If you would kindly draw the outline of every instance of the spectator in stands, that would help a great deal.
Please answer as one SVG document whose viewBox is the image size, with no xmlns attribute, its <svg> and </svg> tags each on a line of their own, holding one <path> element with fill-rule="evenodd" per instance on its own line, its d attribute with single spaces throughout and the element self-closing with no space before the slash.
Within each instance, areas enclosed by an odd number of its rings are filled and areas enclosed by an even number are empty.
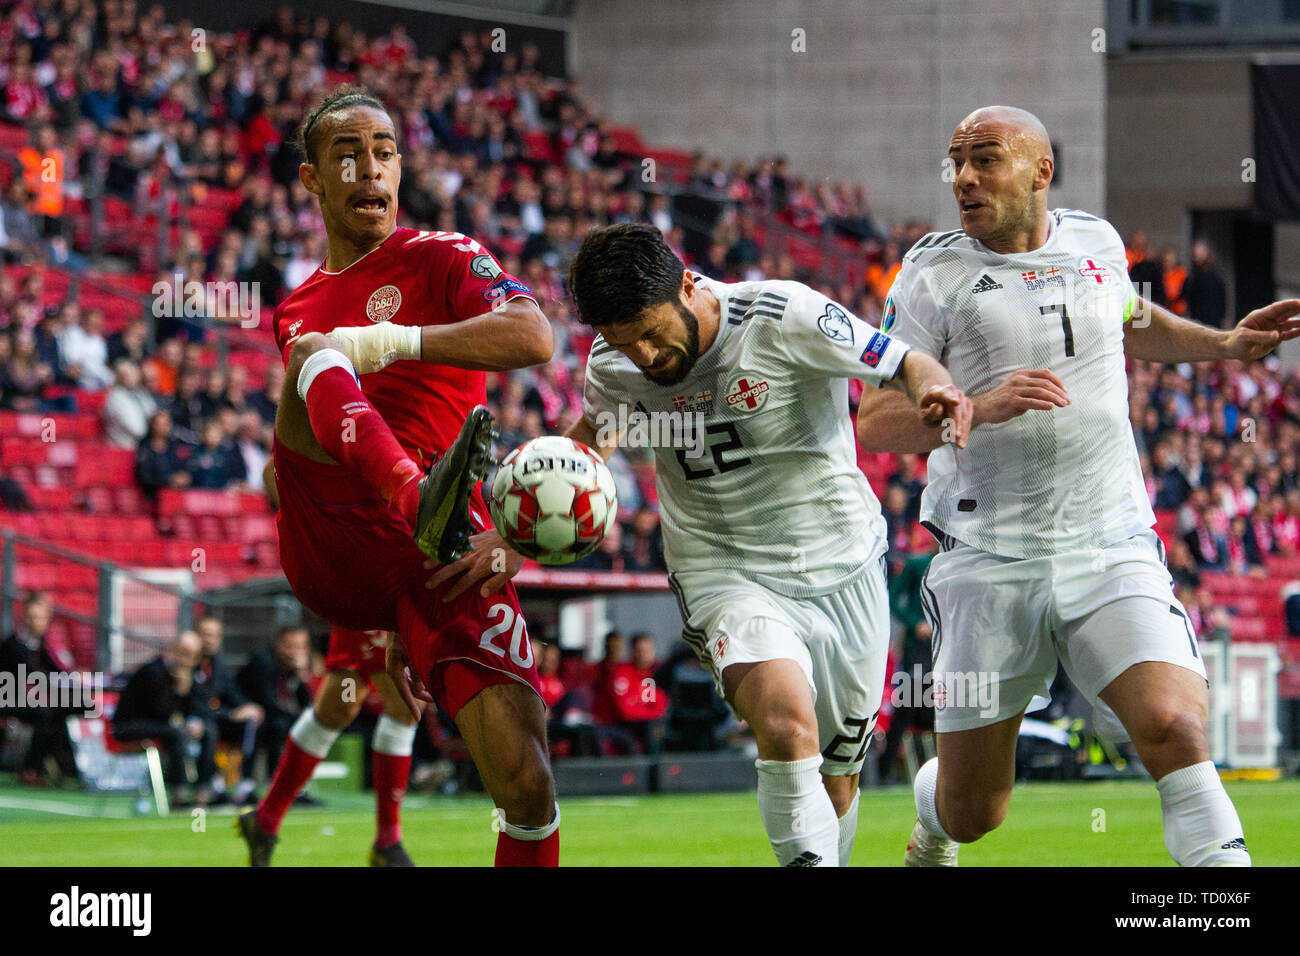
<svg viewBox="0 0 1300 956">
<path fill-rule="evenodd" d="M 533 653 L 537 666 L 543 701 L 548 709 L 548 718 L 551 710 L 565 696 L 566 688 L 559 676 L 559 667 L 561 656 L 558 645 L 545 643 L 532 639 Z"/>
<path fill-rule="evenodd" d="M 623 544 L 624 570 L 640 572 L 662 571 L 666 570 L 663 554 L 663 546 L 658 511 L 649 505 L 644 505 L 635 512 L 630 527 L 630 534 L 625 535 Z"/>
<path fill-rule="evenodd" d="M 248 405 L 259 414 L 264 423 L 273 427 L 283 385 L 284 367 L 278 362 L 274 362 L 266 369 L 266 383 L 263 390 L 249 392 L 246 397 Z"/>
<path fill-rule="evenodd" d="M 157 410 L 157 404 L 153 396 L 143 385 L 140 370 L 136 364 L 127 358 L 121 358 L 114 364 L 115 384 L 109 391 L 103 414 L 106 436 L 109 442 L 117 447 L 137 449 L 148 433 L 150 420 Z"/>
<path fill-rule="evenodd" d="M 1253 528 L 1245 515 L 1235 515 L 1230 520 L 1226 538 L 1227 550 L 1227 566 L 1229 571 L 1238 575 L 1246 573 L 1263 573 L 1263 557 L 1255 537 Z"/>
<path fill-rule="evenodd" d="M 201 421 L 215 417 L 222 408 L 228 407 L 227 390 L 227 377 L 224 371 L 218 368 L 208 369 L 206 374 L 204 390 L 198 396 L 201 411 L 198 417 Z"/>
<path fill-rule="evenodd" d="M 632 637 L 632 659 L 616 668 L 611 689 L 619 725 L 634 741 L 642 753 L 654 755 L 660 751 L 663 734 L 663 718 L 669 703 L 669 693 L 657 686 L 656 677 L 659 666 L 657 658 L 654 635 L 642 631 Z"/>
<path fill-rule="evenodd" d="M 0 407 L 26 412 L 47 411 L 46 393 L 54 378 L 54 373 L 49 365 L 39 360 L 34 332 L 28 328 L 18 328 L 12 332 L 12 354 L 0 372 Z"/>
<path fill-rule="evenodd" d="M 1192 486 L 1176 461 L 1171 447 L 1166 441 L 1156 445 L 1153 464 L 1157 481 L 1157 493 L 1154 507 L 1161 510 L 1171 510 L 1180 508 L 1187 499 Z"/>
<path fill-rule="evenodd" d="M 270 441 L 268 434 L 270 430 L 255 411 L 249 411 L 244 413 L 239 420 L 236 448 L 243 462 L 248 490 L 258 492 L 263 491 L 263 473 L 270 455 L 268 449 Z"/>
<path fill-rule="evenodd" d="M 1220 501 L 1220 505 L 1224 513 L 1230 518 L 1248 514 L 1252 511 L 1258 501 L 1257 493 L 1247 485 L 1247 474 L 1243 471 L 1239 470 L 1233 472 L 1229 478 L 1227 487 L 1222 490 Z"/>
<path fill-rule="evenodd" d="M 1194 506 L 1191 529 L 1183 537 L 1201 570 L 1221 570 L 1226 566 L 1228 559 L 1228 546 L 1224 536 L 1218 529 L 1219 518 L 1214 507 L 1207 502 Z"/>
<path fill-rule="evenodd" d="M 156 394 L 163 396 L 172 396 L 176 392 L 178 376 L 182 362 L 183 347 L 179 339 L 171 338 L 162 341 L 157 351 L 143 365 L 153 369 L 156 377 Z"/>
<path fill-rule="evenodd" d="M 152 740 L 164 753 L 164 776 L 171 788 L 186 784 L 196 788 L 194 802 L 205 805 L 211 798 L 210 784 L 215 768 L 216 726 L 206 715 L 207 698 L 196 692 L 194 673 L 201 656 L 201 640 L 193 631 L 184 631 L 158 657 L 142 666 L 131 675 L 119 698 L 112 720 L 113 736 L 123 742 Z"/>
<path fill-rule="evenodd" d="M 599 752 L 604 753 L 611 749 L 623 754 L 634 753 L 635 740 L 621 724 L 618 700 L 620 693 L 626 691 L 626 675 L 624 671 L 626 652 L 626 639 L 621 631 L 615 630 L 606 633 L 603 644 L 603 656 L 597 664 L 593 686 L 594 696 L 592 708 L 592 717 L 596 727 Z"/>
<path fill-rule="evenodd" d="M 208 410 L 205 398 L 201 391 L 203 376 L 199 369 L 182 367 L 177 376 L 177 387 L 168 406 L 173 425 L 185 440 L 195 443 L 199 442 L 204 420 L 207 416 Z"/>
<path fill-rule="evenodd" d="M 62 680 L 70 679 L 75 666 L 67 652 L 51 639 L 50 628 L 53 610 L 49 595 L 44 592 L 33 592 L 23 604 L 21 620 L 15 631 L 0 642 L 0 675 L 4 675 L 15 690 L 16 706 L 0 710 L 0 716 L 31 725 L 32 736 L 19 767 L 19 781 L 26 785 L 42 785 L 46 783 L 47 757 L 55 760 L 63 776 L 76 777 L 65 720 L 66 711 L 54 705 L 55 701 L 47 699 L 42 706 L 26 707 L 28 680 L 41 675 L 47 688 Z"/>
<path fill-rule="evenodd" d="M 1160 263 L 1149 255 L 1146 232 L 1139 230 L 1133 233 L 1128 244 L 1128 268 L 1130 281 L 1136 286 L 1142 296 L 1162 307 L 1168 308 L 1164 280 L 1164 271 Z"/>
<path fill-rule="evenodd" d="M 1222 327 L 1227 309 L 1226 287 L 1216 268 L 1213 254 L 1205 241 L 1196 241 L 1193 246 L 1193 266 L 1184 286 L 1189 318 L 1215 328 Z"/>
<path fill-rule="evenodd" d="M 1167 560 L 1168 569 L 1176 587 L 1187 587 L 1195 589 L 1200 586 L 1201 578 L 1199 569 L 1186 541 L 1180 538 L 1172 538 L 1169 544 Z"/>
<path fill-rule="evenodd" d="M 241 783 L 233 795 L 233 802 L 242 804 L 252 790 L 251 772 L 258 728 L 264 716 L 261 706 L 246 700 L 238 684 L 235 672 L 231 670 L 222 652 L 223 624 L 218 617 L 206 616 L 197 621 L 196 630 L 201 642 L 201 655 L 194 673 L 196 690 L 208 715 L 216 724 L 218 740 L 231 745 L 240 756 Z M 224 791 L 224 780 L 214 781 L 214 788 L 219 795 Z"/>
<path fill-rule="evenodd" d="M 246 483 L 247 478 L 244 460 L 234 443 L 226 438 L 221 423 L 215 419 L 210 419 L 203 425 L 201 445 L 191 452 L 184 466 L 190 475 L 190 486 L 196 488 L 219 490 Z"/>
<path fill-rule="evenodd" d="M 891 482 L 886 488 L 881 510 L 886 524 L 887 560 L 892 572 L 900 569 L 909 555 L 912 523 L 907 512 L 907 495 L 902 486 Z"/>
<path fill-rule="evenodd" d="M 34 143 L 23 147 L 18 153 L 27 192 L 31 196 L 29 211 L 38 220 L 41 238 L 48 239 L 61 234 L 63 227 L 64 192 L 66 179 L 66 155 L 59 143 L 57 131 L 50 124 L 42 124 L 36 128 Z"/>
<path fill-rule="evenodd" d="M 310 684 L 310 644 L 307 629 L 290 625 L 281 629 L 274 639 L 270 653 L 262 650 L 254 654 L 237 676 L 238 684 L 246 700 L 261 706 L 264 716 L 258 732 L 257 748 L 265 751 L 268 768 L 276 767 L 292 726 L 304 709 L 312 707 L 312 694 Z"/>
<path fill-rule="evenodd" d="M 1231 618 L 1227 612 L 1216 604 L 1208 587 L 1201 586 L 1189 595 L 1180 598 L 1186 609 L 1195 634 L 1199 641 L 1212 638 L 1217 627 L 1230 628 Z"/>
<path fill-rule="evenodd" d="M 4 201 L 0 205 L 0 247 L 3 251 L 3 260 L 7 263 L 20 263 L 36 256 L 39 252 L 40 242 L 39 227 L 27 208 L 27 193 L 21 179 L 16 179 L 5 192 Z"/>
<path fill-rule="evenodd" d="M 595 550 L 589 555 L 571 564 L 570 567 L 577 570 L 593 570 L 622 572 L 626 570 L 622 525 L 616 521 L 609 529 Z"/>
<path fill-rule="evenodd" d="M 107 364 L 107 343 L 103 335 L 104 312 L 98 308 L 89 308 L 81 312 L 79 324 L 73 324 L 64 330 L 60 343 L 63 359 L 76 378 L 78 387 L 90 391 L 97 391 L 107 388 L 112 382 L 114 376 Z"/>
<path fill-rule="evenodd" d="M 36 349 L 39 361 L 49 366 L 53 373 L 52 383 L 56 385 L 73 386 L 77 385 L 75 376 L 80 374 L 80 367 L 71 366 L 65 361 L 62 343 L 67 329 L 80 321 L 80 309 L 76 303 L 66 302 L 54 310 L 47 309 L 35 330 Z"/>
<path fill-rule="evenodd" d="M 109 363 L 115 365 L 121 359 L 128 359 L 138 366 L 142 365 L 149 356 L 147 344 L 148 328 L 144 320 L 137 319 L 130 322 L 117 332 L 110 334 L 107 339 L 107 356 Z"/>
<path fill-rule="evenodd" d="M 149 431 L 137 450 L 136 477 L 146 497 L 152 500 L 156 499 L 158 491 L 164 488 L 183 488 L 189 486 L 192 479 L 184 464 L 190 452 L 188 446 L 172 434 L 172 425 L 170 413 L 164 409 L 155 412 L 149 421 Z"/>
<path fill-rule="evenodd" d="M 915 522 L 919 520 L 922 494 L 925 487 L 925 465 L 920 456 L 912 453 L 897 455 L 897 467 L 894 473 L 889 479 L 889 484 L 901 486 L 907 496 L 907 508 L 906 512 L 909 521 Z"/>
</svg>

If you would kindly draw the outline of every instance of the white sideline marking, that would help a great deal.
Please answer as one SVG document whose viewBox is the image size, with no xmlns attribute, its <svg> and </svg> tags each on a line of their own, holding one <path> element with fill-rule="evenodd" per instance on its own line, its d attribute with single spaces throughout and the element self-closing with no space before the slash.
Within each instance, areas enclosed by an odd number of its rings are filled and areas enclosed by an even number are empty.
<svg viewBox="0 0 1300 956">
<path fill-rule="evenodd" d="M 34 810 L 67 816 L 94 818 L 103 818 L 126 819 L 134 815 L 129 812 L 104 812 L 88 811 L 84 808 L 79 808 L 58 802 L 23 798 L 0 797 L 0 809 Z"/>
</svg>

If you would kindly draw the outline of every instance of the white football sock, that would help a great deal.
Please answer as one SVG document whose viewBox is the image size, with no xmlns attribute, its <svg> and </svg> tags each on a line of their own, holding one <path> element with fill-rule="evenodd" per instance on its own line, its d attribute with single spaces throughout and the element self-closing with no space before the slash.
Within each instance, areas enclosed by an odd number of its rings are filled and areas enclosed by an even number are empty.
<svg viewBox="0 0 1300 956">
<path fill-rule="evenodd" d="M 341 731 L 327 727 L 318 720 L 313 709 L 307 709 L 300 716 L 291 729 L 290 736 L 301 750 L 319 759 L 324 759 Z"/>
<path fill-rule="evenodd" d="M 914 781 L 914 795 L 918 818 L 924 828 L 933 835 L 945 839 L 951 839 L 940 823 L 935 798 L 938 774 L 938 757 L 933 757 L 920 767 Z"/>
<path fill-rule="evenodd" d="M 343 352 L 333 348 L 324 348 L 309 355 L 300 368 L 297 384 L 298 393 L 304 401 L 311 385 L 318 375 L 330 368 L 336 367 L 343 368 L 356 379 L 357 374 L 353 364 Z"/>
<path fill-rule="evenodd" d="M 1235 808 L 1227 794 L 1212 761 L 1205 761 L 1172 772 L 1161 778 L 1156 785 L 1160 794 L 1166 847 L 1174 860 L 1182 866 L 1251 866 L 1251 859 L 1243 837 L 1243 828 Z"/>
<path fill-rule="evenodd" d="M 553 819 L 543 827 L 531 827 L 514 824 L 505 820 L 504 811 L 497 809 L 500 830 L 513 839 L 528 842 L 533 842 L 545 840 L 558 830 L 561 820 L 558 804 L 556 804 Z"/>
<path fill-rule="evenodd" d="M 860 791 L 855 793 L 852 803 L 843 816 L 839 817 L 839 831 L 838 854 L 839 866 L 847 867 L 850 861 L 858 819 Z"/>
<path fill-rule="evenodd" d="M 411 756 L 418 725 L 403 723 L 383 713 L 378 720 L 372 739 L 372 748 L 378 753 L 390 756 L 405 757 Z"/>
<path fill-rule="evenodd" d="M 824 786 L 820 773 L 822 759 L 819 755 L 796 761 L 755 760 L 758 773 L 758 803 L 764 826 L 780 866 L 838 866 L 838 821 L 832 801 Z"/>
</svg>

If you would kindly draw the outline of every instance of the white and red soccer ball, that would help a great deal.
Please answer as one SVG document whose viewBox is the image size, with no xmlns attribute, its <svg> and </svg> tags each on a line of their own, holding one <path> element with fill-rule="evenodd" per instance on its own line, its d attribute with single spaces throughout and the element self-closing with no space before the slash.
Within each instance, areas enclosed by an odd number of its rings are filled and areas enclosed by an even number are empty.
<svg viewBox="0 0 1300 956">
<path fill-rule="evenodd" d="M 531 440 L 509 453 L 502 462 L 493 481 L 489 503 L 491 517 L 500 535 L 519 553 L 544 565 L 568 564 L 587 555 L 595 549 L 616 520 L 617 502 L 614 480 L 603 459 L 587 446 L 563 436 L 544 436 Z"/>
</svg>

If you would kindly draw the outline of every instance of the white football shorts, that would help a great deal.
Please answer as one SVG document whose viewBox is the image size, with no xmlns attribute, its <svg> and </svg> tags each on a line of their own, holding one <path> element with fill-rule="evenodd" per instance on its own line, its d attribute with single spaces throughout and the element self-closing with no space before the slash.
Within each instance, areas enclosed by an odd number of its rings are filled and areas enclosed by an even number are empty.
<svg viewBox="0 0 1300 956">
<path fill-rule="evenodd" d="M 848 775 L 860 773 L 880 709 L 890 632 L 890 615 L 883 557 L 842 588 L 825 595 L 801 599 L 783 596 L 734 572 L 696 571 L 670 574 L 670 583 L 677 595 L 684 623 L 683 638 L 693 647 L 702 665 L 712 673 L 719 695 L 724 695 L 721 673 L 728 665 L 790 658 L 800 666 L 812 690 L 823 761 L 821 772 L 827 775 Z"/>
<path fill-rule="evenodd" d="M 1113 711 L 1097 695 L 1133 664 L 1151 661 L 1173 663 L 1207 677 L 1187 612 L 1173 594 L 1173 584 L 1164 562 L 1164 548 L 1154 531 L 1148 530 L 1107 547 L 1066 552 L 1052 557 L 1021 559 L 998 556 L 948 538 L 946 548 L 934 557 L 922 585 L 923 606 L 933 631 L 933 691 L 937 733 L 972 729 L 1046 706 L 1059 659 L 1073 682 L 1094 706 L 1094 726 L 1101 736 L 1118 742 L 1129 738 Z"/>
</svg>

